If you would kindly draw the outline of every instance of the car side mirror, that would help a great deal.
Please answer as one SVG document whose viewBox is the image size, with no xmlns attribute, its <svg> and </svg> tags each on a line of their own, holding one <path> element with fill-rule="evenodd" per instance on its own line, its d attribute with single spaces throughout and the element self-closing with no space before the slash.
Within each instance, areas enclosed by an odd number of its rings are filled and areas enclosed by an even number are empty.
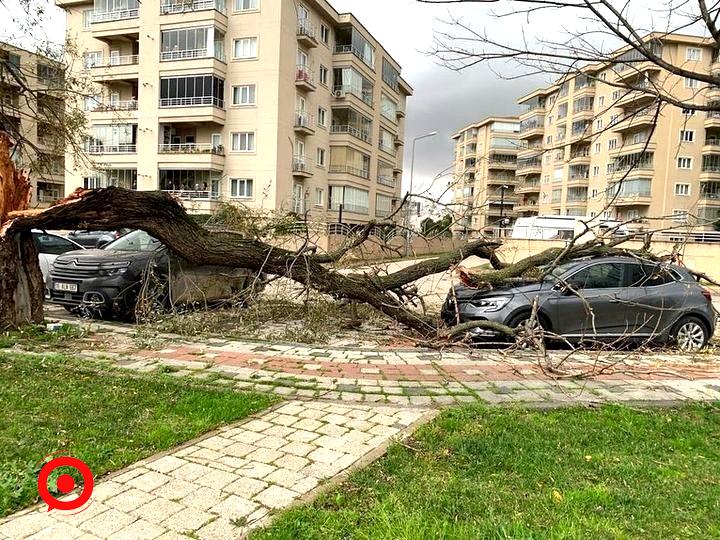
<svg viewBox="0 0 720 540">
<path fill-rule="evenodd" d="M 576 291 L 570 284 L 563 282 L 559 282 L 555 285 L 554 290 L 558 291 L 562 296 L 568 296 L 579 295 Z"/>
<path fill-rule="evenodd" d="M 108 245 L 110 242 L 110 240 L 106 239 L 101 239 L 96 242 L 96 247 L 97 249 L 101 249 Z"/>
</svg>

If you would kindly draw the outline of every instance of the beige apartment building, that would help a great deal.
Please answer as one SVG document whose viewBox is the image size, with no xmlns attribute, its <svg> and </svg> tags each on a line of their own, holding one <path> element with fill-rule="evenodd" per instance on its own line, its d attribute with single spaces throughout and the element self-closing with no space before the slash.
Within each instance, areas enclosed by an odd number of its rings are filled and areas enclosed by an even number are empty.
<svg viewBox="0 0 720 540">
<path fill-rule="evenodd" d="M 624 84 L 636 88 L 653 85 L 686 102 L 702 104 L 720 100 L 720 90 L 696 81 L 675 76 L 649 62 L 643 62 L 636 51 L 618 51 L 618 64 L 590 66 L 581 74 L 521 97 L 520 138 L 527 147 L 519 154 L 516 174 L 520 182 L 516 190 L 522 196 L 519 215 L 562 215 L 596 217 L 626 221 L 638 219 L 637 227 L 654 228 L 685 223 L 707 225 L 720 216 L 720 113 L 709 113 L 665 105 L 659 112 L 652 95 L 616 86 Z M 649 35 L 646 40 L 667 62 L 705 73 L 720 71 L 720 61 L 710 41 L 698 37 L 679 35 Z"/>
<path fill-rule="evenodd" d="M 13 158 L 18 168 L 26 168 L 31 170 L 32 193 L 31 208 L 43 208 L 64 196 L 65 169 L 64 158 L 64 137 L 56 135 L 64 114 L 64 104 L 61 91 L 63 66 L 55 61 L 9 44 L 0 42 L 0 128 L 8 133 L 19 143 L 14 150 Z"/>
<path fill-rule="evenodd" d="M 65 189 L 113 185 L 142 190 L 164 190 L 178 195 L 193 212 L 210 213 L 225 199 L 256 209 L 309 215 L 309 219 L 321 222 L 358 224 L 391 214 L 400 196 L 406 99 L 413 91 L 400 75 L 401 68 L 352 14 L 340 14 L 325 0 L 162 0 L 158 3 L 126 0 L 56 0 L 67 12 L 68 37 L 76 41 L 84 59 L 73 67 L 92 74 L 97 92 L 85 102 L 91 127 L 86 146 L 94 164 L 69 163 Z"/>
<path fill-rule="evenodd" d="M 511 228 L 518 211 L 519 199 L 516 188 L 520 180 L 516 176 L 516 166 L 522 146 L 519 136 L 520 123 L 518 117 L 490 117 L 478 123 L 466 126 L 453 135 L 455 142 L 455 168 L 453 192 L 453 212 L 455 216 L 454 232 L 471 236 L 482 234 L 498 234 L 499 230 Z"/>
</svg>

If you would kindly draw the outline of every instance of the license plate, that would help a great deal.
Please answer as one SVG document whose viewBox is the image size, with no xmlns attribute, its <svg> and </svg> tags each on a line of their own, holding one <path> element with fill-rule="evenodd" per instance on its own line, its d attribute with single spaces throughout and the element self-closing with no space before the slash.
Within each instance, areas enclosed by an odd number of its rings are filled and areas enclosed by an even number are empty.
<svg viewBox="0 0 720 540">
<path fill-rule="evenodd" d="M 77 292 L 78 290 L 78 285 L 74 283 L 59 283 L 57 281 L 54 285 L 54 289 L 58 291 Z"/>
</svg>

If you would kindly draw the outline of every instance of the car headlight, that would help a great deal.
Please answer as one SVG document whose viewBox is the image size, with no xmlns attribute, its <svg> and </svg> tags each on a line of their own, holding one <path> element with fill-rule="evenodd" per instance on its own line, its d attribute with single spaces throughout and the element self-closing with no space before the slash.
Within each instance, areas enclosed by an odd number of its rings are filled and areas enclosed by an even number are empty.
<svg viewBox="0 0 720 540">
<path fill-rule="evenodd" d="M 473 299 L 470 303 L 475 307 L 480 309 L 486 312 L 493 312 L 498 311 L 505 307 L 510 301 L 512 297 L 508 296 L 503 297 L 493 297 L 477 299 Z"/>
<path fill-rule="evenodd" d="M 114 275 L 121 274 L 127 271 L 130 265 L 130 261 L 114 261 L 116 262 L 100 263 L 99 268 L 98 274 L 102 276 L 109 276 Z"/>
</svg>

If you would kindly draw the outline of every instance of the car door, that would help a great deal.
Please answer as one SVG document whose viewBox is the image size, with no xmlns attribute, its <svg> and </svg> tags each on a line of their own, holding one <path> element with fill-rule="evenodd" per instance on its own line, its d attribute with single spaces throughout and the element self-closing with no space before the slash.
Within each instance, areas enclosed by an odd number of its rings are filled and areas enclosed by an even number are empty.
<svg viewBox="0 0 720 540">
<path fill-rule="evenodd" d="M 69 252 L 84 248 L 67 239 L 54 234 L 40 233 L 33 233 L 33 237 L 39 256 L 39 262 L 44 282 L 46 282 L 51 267 L 56 258 L 60 255 Z"/>
<path fill-rule="evenodd" d="M 678 275 L 664 265 L 647 263 L 633 265 L 629 282 L 632 290 L 636 292 L 626 306 L 628 322 L 635 328 L 635 334 L 639 337 L 649 337 L 666 331 L 675 322 L 687 303 L 692 292 L 687 285 L 681 283 Z"/>
<path fill-rule="evenodd" d="M 563 276 L 556 287 L 560 290 L 549 299 L 558 325 L 557 332 L 563 335 L 575 338 L 622 335 L 627 327 L 624 310 L 621 305 L 621 296 L 624 292 L 626 279 L 626 265 L 620 262 L 594 261 L 568 276 Z"/>
</svg>

